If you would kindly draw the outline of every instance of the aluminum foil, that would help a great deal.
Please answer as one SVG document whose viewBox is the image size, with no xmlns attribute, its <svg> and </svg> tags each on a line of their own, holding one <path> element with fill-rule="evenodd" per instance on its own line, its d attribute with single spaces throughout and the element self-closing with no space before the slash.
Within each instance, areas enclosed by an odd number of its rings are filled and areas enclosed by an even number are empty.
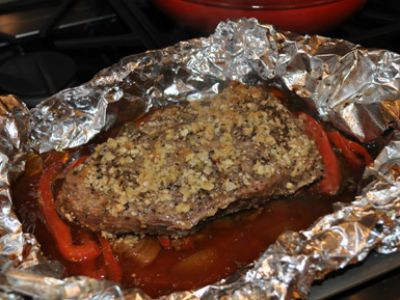
<svg viewBox="0 0 400 300">
<path fill-rule="evenodd" d="M 400 122 L 400 59 L 398 54 L 383 50 L 369 50 L 346 41 L 319 36 L 304 36 L 275 30 L 273 26 L 259 24 L 255 19 L 221 22 L 210 37 L 185 41 L 171 47 L 126 57 L 117 64 L 102 71 L 86 84 L 59 92 L 30 111 L 12 96 L 0 98 L 0 290 L 0 298 L 21 299 L 21 294 L 40 299 L 150 299 L 139 290 L 123 290 L 117 285 L 84 277 L 59 278 L 56 265 L 40 255 L 40 247 L 34 237 L 22 232 L 21 224 L 12 211 L 9 187 L 11 179 L 23 169 L 25 154 L 31 150 L 43 152 L 53 149 L 59 150 L 85 144 L 98 133 L 115 122 L 116 116 L 107 109 L 111 103 L 122 100 L 129 101 L 129 106 L 137 116 L 153 107 L 160 107 L 188 99 L 195 101 L 207 96 L 216 94 L 233 79 L 248 84 L 278 84 L 298 95 L 308 105 L 314 108 L 322 118 L 361 141 L 372 141 L 391 127 L 394 131 L 391 140 L 365 172 L 360 194 L 349 204 L 336 204 L 334 212 L 321 218 L 308 229 L 298 232 L 285 232 L 252 264 L 234 276 L 195 291 L 176 292 L 161 299 L 278 299 L 307 298 L 312 281 L 322 279 L 328 273 L 364 259 L 372 249 L 386 254 L 400 249 L 400 134 L 397 130 Z"/>
</svg>

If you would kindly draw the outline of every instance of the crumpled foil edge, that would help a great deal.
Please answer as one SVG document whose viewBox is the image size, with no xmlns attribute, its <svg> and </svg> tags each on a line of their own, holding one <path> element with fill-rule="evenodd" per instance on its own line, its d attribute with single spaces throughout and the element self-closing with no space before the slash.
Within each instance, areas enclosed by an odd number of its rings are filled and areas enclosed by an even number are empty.
<svg viewBox="0 0 400 300">
<path fill-rule="evenodd" d="M 122 100 L 145 104 L 140 107 L 145 111 L 153 107 L 160 107 L 186 100 L 196 100 L 218 93 L 231 79 L 250 84 L 267 84 L 272 81 L 279 82 L 317 110 L 321 117 L 361 141 L 370 141 L 380 136 L 390 127 L 396 127 L 399 122 L 400 58 L 398 54 L 384 50 L 369 50 L 345 41 L 318 36 L 302 36 L 286 32 L 279 32 L 271 25 L 260 25 L 254 18 L 222 22 L 211 37 L 181 42 L 174 46 L 124 58 L 121 62 L 102 71 L 86 84 L 59 92 L 29 112 L 21 102 L 10 96 L 0 98 L 0 117 L 0 184 L 0 226 L 1 230 L 0 247 L 1 267 L 0 285 L 5 297 L 19 299 L 22 294 L 44 299 L 115 299 L 119 298 L 150 299 L 138 290 L 121 290 L 117 285 L 84 277 L 57 278 L 38 271 L 38 266 L 50 264 L 40 253 L 40 246 L 32 235 L 22 232 L 22 226 L 12 211 L 9 187 L 12 178 L 23 170 L 24 156 L 31 149 L 41 152 L 75 147 L 86 143 L 104 128 L 112 124 L 114 116 L 107 114 L 108 104 Z M 398 252 L 400 244 L 400 188 L 399 184 L 400 134 L 396 132 L 391 140 L 363 175 L 369 182 L 350 205 L 337 204 L 335 212 L 321 218 L 307 230 L 283 233 L 250 267 L 233 277 L 195 291 L 176 292 L 161 299 L 286 299 L 307 297 L 312 282 L 333 271 L 362 260 L 374 249 L 382 253 Z"/>
</svg>

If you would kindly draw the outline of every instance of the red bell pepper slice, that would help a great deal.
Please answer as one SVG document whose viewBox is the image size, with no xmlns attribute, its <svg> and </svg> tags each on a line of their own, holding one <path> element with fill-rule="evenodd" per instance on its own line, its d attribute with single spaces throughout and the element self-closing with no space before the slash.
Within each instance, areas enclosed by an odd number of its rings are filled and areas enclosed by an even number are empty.
<svg viewBox="0 0 400 300">
<path fill-rule="evenodd" d="M 74 263 L 76 268 L 77 274 L 87 276 L 92 278 L 101 279 L 105 279 L 106 277 L 106 270 L 103 261 L 100 257 L 100 256 L 92 260 L 88 260 L 77 263 Z M 85 241 L 89 240 L 93 237 L 87 232 L 83 231 L 78 231 L 75 235 L 77 241 L 81 243 L 85 243 Z"/>
<path fill-rule="evenodd" d="M 67 171 L 68 171 L 75 168 L 83 163 L 87 160 L 89 156 L 87 155 L 83 155 L 85 156 L 82 156 L 70 163 L 65 169 Z"/>
<path fill-rule="evenodd" d="M 97 258 L 93 260 L 84 261 L 79 263 L 78 264 L 78 269 L 79 275 L 87 276 L 92 278 L 99 279 L 105 279 L 106 277 L 106 270 L 104 266 L 105 265 L 99 266 L 98 266 L 97 262 Z"/>
<path fill-rule="evenodd" d="M 163 248 L 168 250 L 172 248 L 171 241 L 167 236 L 159 236 L 158 239 L 160 243 Z"/>
<path fill-rule="evenodd" d="M 110 280 L 117 282 L 121 280 L 122 273 L 120 264 L 119 263 L 113 254 L 112 251 L 110 244 L 108 240 L 100 236 L 99 235 L 99 239 L 101 244 L 104 261 L 107 273 L 107 278 Z"/>
<path fill-rule="evenodd" d="M 333 150 L 327 135 L 321 125 L 313 118 L 309 115 L 302 112 L 298 113 L 298 117 L 304 121 L 304 130 L 308 137 L 316 142 L 319 151 L 322 157 L 323 162 L 324 166 L 324 174 L 322 179 L 319 183 L 318 187 L 321 192 L 329 194 L 336 194 L 340 188 L 341 176 L 340 165 L 338 160 Z"/>
<path fill-rule="evenodd" d="M 372 163 L 372 158 L 366 149 L 359 144 L 348 139 L 343 136 L 336 130 L 333 130 L 328 132 L 329 139 L 343 155 L 345 159 L 353 168 L 357 169 L 361 169 L 365 165 Z"/>
<path fill-rule="evenodd" d="M 54 179 L 58 175 L 62 168 L 62 164 L 56 163 L 51 165 L 43 171 L 43 173 L 39 181 L 39 203 L 46 222 L 48 229 L 53 237 L 62 256 L 69 261 L 77 262 L 94 259 L 100 255 L 100 250 L 96 242 L 88 236 L 84 241 L 82 245 L 74 245 L 70 229 L 68 225 L 61 219 L 56 210 L 53 197 L 52 188 Z"/>
</svg>

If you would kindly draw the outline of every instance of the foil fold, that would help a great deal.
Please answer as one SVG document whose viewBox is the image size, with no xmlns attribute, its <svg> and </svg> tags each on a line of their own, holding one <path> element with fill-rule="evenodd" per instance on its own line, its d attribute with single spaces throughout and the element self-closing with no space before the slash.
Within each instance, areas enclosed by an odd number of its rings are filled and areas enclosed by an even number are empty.
<svg viewBox="0 0 400 300">
<path fill-rule="evenodd" d="M 15 175 L 23 171 L 24 167 L 24 157 L 28 147 L 28 133 L 29 111 L 26 106 L 13 96 L 10 95 L 6 96 L 0 96 L 0 186 L 0 258 L 2 271 L 20 266 L 28 255 L 35 264 L 37 261 L 37 250 L 35 238 L 28 234 L 24 234 L 22 230 L 22 225 L 12 210 L 12 202 L 9 187 L 11 182 Z"/>
<path fill-rule="evenodd" d="M 62 280 L 52 277 L 48 277 L 31 273 L 12 270 L 6 273 L 4 277 L 0 279 L 0 287 L 9 285 L 13 286 L 13 291 L 19 292 L 23 294 L 27 294 L 36 299 L 109 299 L 119 299 L 123 295 L 121 289 L 116 285 L 110 284 L 109 282 L 97 280 L 86 277 L 72 277 Z"/>
<path fill-rule="evenodd" d="M 60 271 L 57 266 L 40 255 L 40 246 L 33 235 L 22 232 L 22 225 L 12 210 L 12 198 L 8 189 L 12 179 L 23 170 L 25 155 L 30 151 L 45 152 L 53 149 L 60 150 L 85 144 L 103 129 L 115 123 L 115 115 L 108 109 L 110 104 L 122 100 L 132 103 L 138 114 L 155 107 L 160 107 L 188 100 L 194 101 L 217 93 L 233 79 L 248 84 L 276 84 L 288 89 L 317 111 L 320 117 L 362 142 L 375 140 L 391 128 L 395 128 L 391 140 L 382 150 L 372 165 L 365 171 L 359 195 L 349 204 L 336 203 L 334 212 L 321 218 L 306 230 L 295 232 L 285 232 L 252 264 L 234 276 L 197 290 L 173 293 L 160 299 L 281 299 L 306 298 L 314 281 L 323 279 L 328 273 L 361 261 L 373 250 L 388 254 L 400 250 L 400 134 L 397 130 L 400 119 L 400 58 L 398 54 L 384 50 L 370 50 L 346 41 L 314 35 L 310 36 L 277 31 L 273 26 L 260 24 L 254 19 L 243 19 L 236 21 L 221 22 L 210 37 L 184 41 L 167 48 L 126 57 L 116 64 L 100 72 L 89 82 L 77 87 L 65 90 L 51 97 L 30 111 L 13 96 L 0 97 L 0 281 L 1 297 L 20 299 L 23 294 L 39 299 L 151 299 L 139 290 L 123 290 L 115 284 L 83 277 L 59 278 Z"/>
</svg>

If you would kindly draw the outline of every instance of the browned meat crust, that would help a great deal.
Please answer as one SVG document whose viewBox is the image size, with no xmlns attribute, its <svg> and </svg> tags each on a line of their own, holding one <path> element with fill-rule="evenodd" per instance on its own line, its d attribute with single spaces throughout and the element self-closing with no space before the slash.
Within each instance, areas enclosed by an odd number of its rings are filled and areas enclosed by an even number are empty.
<svg viewBox="0 0 400 300">
<path fill-rule="evenodd" d="M 156 111 L 150 115 L 147 121 L 138 128 L 129 123 L 117 137 L 97 146 L 90 158 L 81 166 L 67 174 L 56 203 L 59 212 L 65 217 L 95 231 L 106 231 L 112 233 L 143 232 L 168 233 L 189 230 L 201 221 L 225 210 L 234 211 L 244 207 L 252 206 L 266 199 L 292 194 L 300 188 L 313 182 L 322 175 L 321 159 L 315 145 L 302 131 L 294 116 L 272 95 L 259 88 L 234 84 L 216 97 Z"/>
</svg>

